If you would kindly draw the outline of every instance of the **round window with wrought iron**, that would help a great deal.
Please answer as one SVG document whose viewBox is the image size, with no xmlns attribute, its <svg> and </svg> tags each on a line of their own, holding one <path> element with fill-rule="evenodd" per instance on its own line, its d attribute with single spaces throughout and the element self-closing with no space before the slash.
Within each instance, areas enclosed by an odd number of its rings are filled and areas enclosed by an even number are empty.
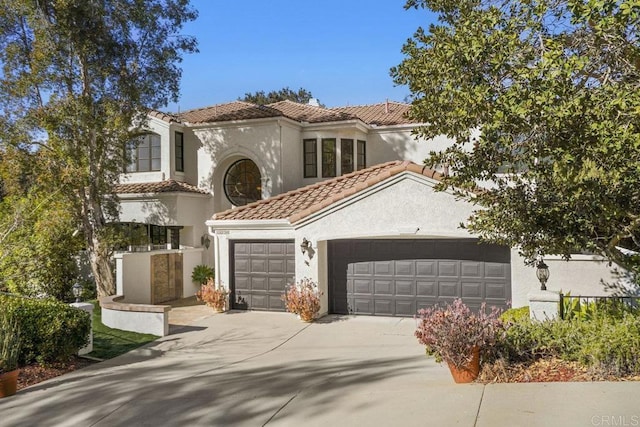
<svg viewBox="0 0 640 427">
<path fill-rule="evenodd" d="M 258 168 L 254 162 L 248 159 L 242 159 L 232 164 L 227 171 L 224 178 L 224 187 L 226 196 L 233 205 L 240 206 L 260 200 L 262 192 L 261 183 L 261 176 Z"/>
</svg>

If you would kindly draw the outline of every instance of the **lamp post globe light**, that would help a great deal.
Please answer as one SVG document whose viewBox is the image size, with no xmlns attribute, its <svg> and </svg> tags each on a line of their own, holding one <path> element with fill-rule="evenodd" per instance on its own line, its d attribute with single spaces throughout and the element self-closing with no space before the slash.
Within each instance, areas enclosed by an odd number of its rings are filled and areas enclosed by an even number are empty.
<svg viewBox="0 0 640 427">
<path fill-rule="evenodd" d="M 542 258 L 540 258 L 537 263 L 536 268 L 536 275 L 541 284 L 541 290 L 547 290 L 546 285 L 547 280 L 548 282 L 549 274 L 549 270 L 548 266 L 544 262 Z"/>
<path fill-rule="evenodd" d="M 75 303 L 80 303 L 80 298 L 82 294 L 83 287 L 82 286 L 79 282 L 76 282 L 72 287 L 72 292 L 74 296 L 76 299 Z"/>
</svg>

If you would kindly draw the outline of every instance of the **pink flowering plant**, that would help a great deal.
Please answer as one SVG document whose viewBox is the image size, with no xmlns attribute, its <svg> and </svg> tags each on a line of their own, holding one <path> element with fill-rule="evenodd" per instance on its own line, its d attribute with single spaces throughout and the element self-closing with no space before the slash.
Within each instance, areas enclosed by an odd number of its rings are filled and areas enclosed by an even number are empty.
<svg viewBox="0 0 640 427">
<path fill-rule="evenodd" d="M 479 349 L 484 351 L 493 346 L 500 335 L 505 329 L 499 317 L 501 310 L 494 307 L 487 314 L 485 310 L 485 304 L 483 303 L 478 313 L 474 313 L 459 299 L 455 299 L 453 303 L 442 306 L 436 306 L 420 310 L 416 318 L 418 323 L 415 335 L 420 343 L 425 345 L 427 355 L 434 356 L 437 362 L 445 361 L 459 369 L 464 368 L 472 359 L 474 350 Z"/>
<path fill-rule="evenodd" d="M 320 310 L 320 298 L 323 293 L 319 291 L 316 283 L 312 280 L 308 278 L 304 278 L 296 283 L 289 284 L 286 289 L 282 297 L 287 311 L 299 315 L 303 321 L 310 321 L 314 319 Z"/>
</svg>

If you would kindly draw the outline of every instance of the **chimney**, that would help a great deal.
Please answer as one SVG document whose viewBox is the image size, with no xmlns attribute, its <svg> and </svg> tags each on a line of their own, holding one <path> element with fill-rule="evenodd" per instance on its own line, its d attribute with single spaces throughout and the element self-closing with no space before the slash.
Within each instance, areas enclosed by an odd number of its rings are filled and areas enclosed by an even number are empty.
<svg viewBox="0 0 640 427">
<path fill-rule="evenodd" d="M 308 105 L 316 107 L 319 107 L 320 105 L 318 99 L 314 98 L 310 98 L 308 102 Z"/>
<path fill-rule="evenodd" d="M 389 101 L 387 97 L 385 104 L 385 113 L 388 114 L 389 114 Z"/>
</svg>

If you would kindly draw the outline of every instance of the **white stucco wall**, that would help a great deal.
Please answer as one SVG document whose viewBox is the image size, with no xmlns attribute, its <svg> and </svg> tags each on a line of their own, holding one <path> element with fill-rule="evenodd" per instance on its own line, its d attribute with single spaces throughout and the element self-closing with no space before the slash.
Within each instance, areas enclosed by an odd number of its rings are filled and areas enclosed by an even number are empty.
<svg viewBox="0 0 640 427">
<path fill-rule="evenodd" d="M 601 281 L 616 282 L 607 261 L 598 256 L 588 255 L 574 255 L 568 262 L 558 256 L 548 256 L 543 259 L 549 268 L 550 276 L 546 286 L 549 291 L 561 292 L 565 293 L 569 292 L 573 295 L 596 296 L 606 295 L 609 293 Z M 512 282 L 517 285 L 513 287 L 512 300 L 512 307 L 528 306 L 527 293 L 540 289 L 540 283 L 537 278 L 535 266 L 526 266 L 524 258 L 520 257 L 516 249 L 512 249 Z"/>
<path fill-rule="evenodd" d="M 392 160 L 408 160 L 421 165 L 428 156 L 431 151 L 440 151 L 451 145 L 452 140 L 444 136 L 440 136 L 429 140 L 418 139 L 411 133 L 413 128 L 406 126 L 389 126 L 391 127 L 377 128 L 370 130 L 367 137 L 367 162 L 368 166 L 383 163 Z"/>
<path fill-rule="evenodd" d="M 257 166 L 263 179 L 262 186 L 262 193 L 263 199 L 280 193 L 283 187 L 283 178 L 281 173 L 282 157 L 280 142 L 280 125 L 278 120 L 245 121 L 241 124 L 227 123 L 215 126 L 199 127 L 193 129 L 194 135 L 200 142 L 201 146 L 198 152 L 198 182 L 200 186 L 211 190 L 214 195 L 214 211 L 217 212 L 233 207 L 224 194 L 223 183 L 224 174 L 234 161 L 249 157 Z"/>
</svg>

